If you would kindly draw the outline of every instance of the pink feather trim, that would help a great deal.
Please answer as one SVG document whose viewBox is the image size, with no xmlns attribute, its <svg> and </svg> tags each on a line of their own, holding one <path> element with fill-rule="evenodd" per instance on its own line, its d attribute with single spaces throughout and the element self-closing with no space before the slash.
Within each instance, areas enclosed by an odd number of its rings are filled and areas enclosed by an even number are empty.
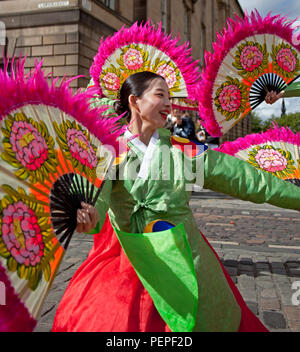
<svg viewBox="0 0 300 352">
<path fill-rule="evenodd" d="M 36 326 L 37 322 L 30 314 L 25 306 L 16 294 L 7 276 L 3 267 L 0 262 L 0 282 L 4 284 L 5 288 L 5 305 L 0 305 L 0 332 L 32 332 Z"/>
<path fill-rule="evenodd" d="M 225 153 L 234 156 L 240 151 L 244 150 L 256 145 L 267 143 L 275 142 L 279 142 L 288 143 L 296 145 L 300 147 L 300 132 L 295 133 L 287 127 L 279 127 L 274 124 L 273 128 L 271 128 L 265 132 L 254 134 L 246 135 L 248 136 L 238 138 L 236 141 L 223 143 L 220 147 L 214 150 Z"/>
<path fill-rule="evenodd" d="M 191 53 L 192 48 L 188 48 L 189 44 L 187 42 L 182 45 L 178 45 L 180 38 L 178 36 L 173 39 L 170 34 L 168 34 L 162 30 L 161 24 L 159 24 L 157 29 L 149 20 L 144 24 L 139 25 L 136 21 L 130 28 L 123 27 L 112 36 L 105 39 L 101 39 L 97 55 L 94 58 L 93 64 L 90 69 L 90 73 L 98 89 L 98 93 L 101 98 L 103 95 L 99 82 L 99 78 L 102 72 L 102 68 L 106 61 L 117 49 L 129 44 L 147 44 L 155 47 L 169 56 L 172 61 L 176 64 L 182 75 L 186 85 L 189 98 L 194 98 L 194 86 L 200 78 L 200 73 L 198 63 L 200 62 L 193 60 Z"/>
<path fill-rule="evenodd" d="M 16 60 L 16 62 L 14 57 L 11 62 L 11 74 L 8 73 L 9 60 L 4 60 L 4 69 L 0 71 L 0 85 L 1 89 L 0 110 L 0 121 L 8 114 L 20 107 L 30 104 L 36 105 L 43 104 L 49 106 L 57 107 L 74 118 L 91 132 L 102 144 L 113 147 L 118 156 L 120 146 L 117 138 L 124 133 L 124 127 L 120 127 L 118 121 L 121 117 L 109 118 L 101 114 L 107 109 L 103 108 L 90 109 L 90 100 L 96 93 L 97 89 L 89 89 L 83 92 L 79 90 L 74 93 L 70 87 L 70 82 L 79 77 L 74 77 L 68 80 L 64 78 L 57 88 L 56 85 L 58 78 L 51 78 L 44 73 L 42 69 L 42 60 L 39 64 L 36 60 L 35 68 L 25 76 L 24 71 L 25 58 Z"/>
<path fill-rule="evenodd" d="M 240 18 L 235 13 L 235 19 L 229 18 L 225 27 L 221 33 L 217 33 L 217 38 L 216 42 L 212 44 L 213 48 L 213 53 L 205 52 L 205 58 L 206 66 L 203 70 L 201 76 L 201 81 L 198 83 L 196 96 L 199 101 L 199 115 L 202 123 L 210 135 L 217 137 L 223 136 L 221 129 L 214 115 L 212 93 L 213 95 L 213 87 L 221 65 L 228 53 L 237 43 L 254 34 L 275 34 L 295 47 L 300 52 L 300 43 L 298 39 L 297 44 L 293 43 L 293 25 L 297 20 L 291 21 L 284 16 L 278 15 L 272 16 L 270 13 L 263 19 L 256 9 L 249 15 L 245 11 L 245 18 Z"/>
</svg>

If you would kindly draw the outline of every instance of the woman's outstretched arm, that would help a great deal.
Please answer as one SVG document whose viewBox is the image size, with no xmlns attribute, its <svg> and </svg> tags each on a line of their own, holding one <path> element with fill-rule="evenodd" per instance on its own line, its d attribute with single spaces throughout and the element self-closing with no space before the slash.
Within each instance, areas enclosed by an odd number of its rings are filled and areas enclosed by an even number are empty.
<svg viewBox="0 0 300 352">
<path fill-rule="evenodd" d="M 208 150 L 205 156 L 204 167 L 204 188 L 210 189 L 214 191 L 227 194 L 239 199 L 256 203 L 268 203 L 283 208 L 300 210 L 300 188 L 267 172 L 259 170 L 244 161 L 232 156 L 213 150 Z"/>
</svg>

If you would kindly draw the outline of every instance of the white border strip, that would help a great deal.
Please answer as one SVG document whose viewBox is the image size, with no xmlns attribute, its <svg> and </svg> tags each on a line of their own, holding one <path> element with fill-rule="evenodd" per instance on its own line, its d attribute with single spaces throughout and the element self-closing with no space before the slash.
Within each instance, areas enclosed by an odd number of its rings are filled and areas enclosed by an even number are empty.
<svg viewBox="0 0 300 352">
<path fill-rule="evenodd" d="M 268 245 L 268 247 L 272 248 L 276 248 L 289 249 L 293 249 L 300 250 L 300 246 L 291 246 L 275 245 Z"/>
<path fill-rule="evenodd" d="M 283 249 L 300 250 L 300 246 L 293 246 L 275 245 L 269 245 L 265 248 L 272 248 Z M 232 245 L 236 246 L 245 245 L 247 244 L 236 243 L 238 242 L 222 241 L 213 241 L 208 239 L 209 243 L 214 244 L 219 244 Z"/>
<path fill-rule="evenodd" d="M 222 241 L 213 241 L 207 240 L 210 242 L 208 243 L 215 244 L 226 244 L 230 245 L 239 246 L 240 244 L 236 242 Z"/>
</svg>

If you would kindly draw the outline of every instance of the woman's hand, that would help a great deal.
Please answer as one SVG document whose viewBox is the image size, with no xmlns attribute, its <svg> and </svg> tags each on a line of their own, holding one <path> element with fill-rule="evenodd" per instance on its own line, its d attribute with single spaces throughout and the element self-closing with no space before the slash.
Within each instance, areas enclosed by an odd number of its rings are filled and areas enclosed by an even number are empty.
<svg viewBox="0 0 300 352">
<path fill-rule="evenodd" d="M 87 233 L 93 229 L 94 228 L 95 228 L 99 220 L 99 215 L 97 211 L 93 206 L 83 202 L 81 203 L 82 209 L 77 209 L 77 224 L 76 231 L 79 233 Z"/>
<path fill-rule="evenodd" d="M 284 96 L 284 92 L 283 91 L 277 94 L 275 91 L 269 91 L 271 92 L 267 92 L 265 99 L 265 102 L 268 104 L 272 104 L 276 102 L 276 101 Z"/>
</svg>

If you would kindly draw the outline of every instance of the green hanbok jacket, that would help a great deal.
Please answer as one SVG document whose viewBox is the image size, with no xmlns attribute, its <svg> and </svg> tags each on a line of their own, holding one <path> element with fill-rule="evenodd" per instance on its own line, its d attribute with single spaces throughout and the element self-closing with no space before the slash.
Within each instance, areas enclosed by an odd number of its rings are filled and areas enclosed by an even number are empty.
<svg viewBox="0 0 300 352">
<path fill-rule="evenodd" d="M 171 136 L 168 130 L 160 129 L 153 136 L 147 147 L 137 138 L 127 142 L 128 150 L 118 160 L 111 171 L 96 205 L 100 216 L 100 221 L 92 233 L 99 233 L 108 211 L 111 223 L 125 252 L 144 286 L 150 294 L 157 309 L 172 331 L 238 331 L 241 317 L 240 308 L 228 284 L 218 260 L 200 233 L 189 205 L 191 193 L 191 185 L 196 184 L 204 188 L 224 193 L 243 200 L 258 203 L 267 203 L 280 207 L 298 210 L 300 206 L 300 188 L 266 172 L 260 171 L 240 159 L 215 151 L 189 141 Z M 155 233 L 144 233 L 145 226 L 158 218 L 175 224 L 172 229 Z M 125 135 L 129 140 L 132 135 L 128 131 Z"/>
</svg>

